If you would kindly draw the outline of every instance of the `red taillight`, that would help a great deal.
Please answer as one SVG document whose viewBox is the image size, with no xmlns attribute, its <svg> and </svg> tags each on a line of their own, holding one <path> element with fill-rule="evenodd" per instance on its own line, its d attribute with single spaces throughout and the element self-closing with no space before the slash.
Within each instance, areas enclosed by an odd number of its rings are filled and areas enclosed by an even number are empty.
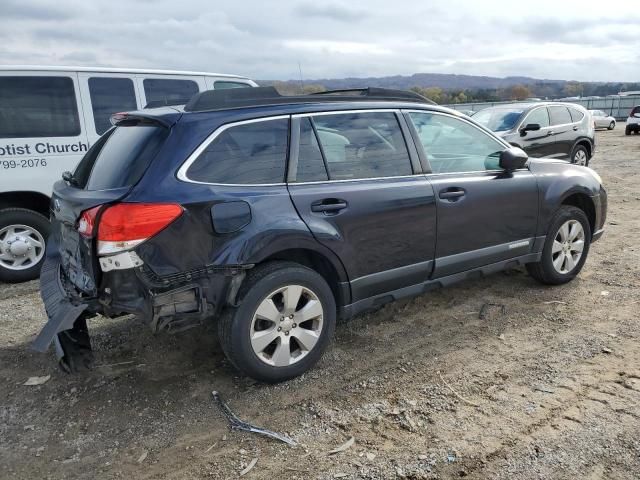
<svg viewBox="0 0 640 480">
<path fill-rule="evenodd" d="M 78 227 L 77 229 L 80 234 L 86 237 L 92 237 L 94 233 L 94 230 L 96 222 L 96 217 L 101 207 L 101 205 L 82 212 L 81 216 L 78 222 Z"/>
<path fill-rule="evenodd" d="M 154 204 L 132 203 L 121 203 L 107 208 L 101 216 L 98 227 L 98 254 L 102 255 L 114 253 L 132 248 L 160 232 L 182 214 L 183 210 L 179 204 Z"/>
</svg>

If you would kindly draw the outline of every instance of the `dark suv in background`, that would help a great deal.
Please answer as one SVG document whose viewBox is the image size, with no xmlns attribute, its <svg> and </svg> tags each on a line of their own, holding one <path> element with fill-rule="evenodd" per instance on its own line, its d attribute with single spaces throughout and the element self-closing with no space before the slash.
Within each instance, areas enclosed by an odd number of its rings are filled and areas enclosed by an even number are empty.
<svg viewBox="0 0 640 480">
<path fill-rule="evenodd" d="M 114 125 L 89 151 L 76 169 L 55 184 L 52 203 L 52 232 L 41 277 L 41 292 L 49 319 L 34 346 L 44 352 L 53 340 L 62 367 L 69 372 L 89 364 L 92 356 L 86 320 L 98 313 L 112 317 L 132 312 L 156 330 L 176 331 L 217 319 L 221 345 L 231 362 L 242 372 L 264 382 L 282 381 L 303 373 L 317 362 L 333 335 L 337 318 L 346 318 L 402 297 L 416 295 L 464 279 L 524 264 L 532 276 L 545 284 L 565 284 L 577 275 L 586 260 L 590 244 L 602 235 L 606 212 L 606 193 L 597 174 L 591 169 L 553 160 L 528 160 L 526 154 L 467 117 L 410 93 L 371 89 L 341 93 L 282 98 L 272 87 L 204 92 L 195 97 L 185 106 L 114 115 Z"/>
<path fill-rule="evenodd" d="M 580 105 L 554 102 L 537 102 L 532 104 L 522 103 L 506 104 L 483 109 L 472 116 L 475 121 L 490 129 L 510 144 L 522 148 L 530 157 L 546 157 L 563 159 L 575 164 L 587 166 L 594 153 L 595 145 L 595 129 L 593 120 L 589 112 Z"/>
</svg>

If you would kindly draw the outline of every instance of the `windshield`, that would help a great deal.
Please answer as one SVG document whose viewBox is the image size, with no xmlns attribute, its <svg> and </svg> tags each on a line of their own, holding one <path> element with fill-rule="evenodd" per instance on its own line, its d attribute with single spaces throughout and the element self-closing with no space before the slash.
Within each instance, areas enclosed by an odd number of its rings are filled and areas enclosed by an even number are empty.
<svg viewBox="0 0 640 480">
<path fill-rule="evenodd" d="M 106 132 L 87 153 L 76 169 L 74 176 L 79 186 L 91 190 L 101 190 L 117 188 L 133 185 L 139 181 L 166 138 L 168 130 L 160 126 L 154 125 L 137 125 L 133 126 L 119 126 Z"/>
<path fill-rule="evenodd" d="M 511 130 L 522 116 L 524 110 L 515 108 L 488 108 L 478 112 L 473 115 L 473 119 L 484 126 L 495 132 Z"/>
</svg>

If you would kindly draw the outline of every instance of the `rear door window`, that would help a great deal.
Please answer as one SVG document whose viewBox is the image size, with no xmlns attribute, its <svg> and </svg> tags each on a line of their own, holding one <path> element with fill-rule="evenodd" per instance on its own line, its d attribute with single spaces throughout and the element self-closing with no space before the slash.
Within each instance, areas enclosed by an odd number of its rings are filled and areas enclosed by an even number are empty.
<svg viewBox="0 0 640 480">
<path fill-rule="evenodd" d="M 564 106 L 550 106 L 549 110 L 551 125 L 559 125 L 572 123 L 572 119 L 568 109 Z"/>
<path fill-rule="evenodd" d="M 93 77 L 88 79 L 88 84 L 93 114 L 96 133 L 100 136 L 111 127 L 110 119 L 112 114 L 124 111 L 137 110 L 134 82 L 128 78 Z"/>
<path fill-rule="evenodd" d="M 221 132 L 196 159 L 187 170 L 186 175 L 189 180 L 206 183 L 233 184 L 270 184 L 283 183 L 288 149 L 289 119 L 274 119 L 253 122 L 229 127 Z"/>
<path fill-rule="evenodd" d="M 80 184 L 84 183 L 83 177 L 90 171 L 86 185 L 86 190 L 103 190 L 131 186 L 138 182 L 159 150 L 168 134 L 168 129 L 155 125 L 141 124 L 133 126 L 120 126 L 108 132 L 87 153 L 76 170 L 76 175 Z"/>
<path fill-rule="evenodd" d="M 143 80 L 143 84 L 146 98 L 146 108 L 158 107 L 168 105 L 182 105 L 187 103 L 191 97 L 199 92 L 198 84 L 193 80 L 148 78 Z"/>
<path fill-rule="evenodd" d="M 391 112 L 364 112 L 354 113 L 318 115 L 312 118 L 327 166 L 329 176 L 331 180 L 405 176 L 413 173 L 407 147 L 395 113 Z"/>
<path fill-rule="evenodd" d="M 300 135 L 296 181 L 303 182 L 324 181 L 328 180 L 328 176 L 324 160 L 319 145 L 317 137 L 310 118 L 301 118 Z"/>
<path fill-rule="evenodd" d="M 81 129 L 73 80 L 69 77 L 57 76 L 1 76 L 0 81 L 0 138 L 70 137 L 79 136 Z"/>
</svg>

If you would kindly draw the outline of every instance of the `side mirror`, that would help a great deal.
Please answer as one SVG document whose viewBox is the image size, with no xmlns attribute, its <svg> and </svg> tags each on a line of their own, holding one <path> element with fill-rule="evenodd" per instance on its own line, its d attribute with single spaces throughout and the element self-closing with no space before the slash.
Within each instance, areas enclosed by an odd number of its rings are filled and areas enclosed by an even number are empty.
<svg viewBox="0 0 640 480">
<path fill-rule="evenodd" d="M 534 123 L 530 123 L 520 128 L 520 132 L 521 136 L 525 136 L 527 131 L 537 131 L 541 129 L 541 128 L 540 124 Z"/>
<path fill-rule="evenodd" d="M 528 160 L 528 155 L 521 149 L 517 147 L 511 147 L 501 152 L 499 159 L 499 166 L 506 171 L 512 171 L 524 167 Z"/>
</svg>

